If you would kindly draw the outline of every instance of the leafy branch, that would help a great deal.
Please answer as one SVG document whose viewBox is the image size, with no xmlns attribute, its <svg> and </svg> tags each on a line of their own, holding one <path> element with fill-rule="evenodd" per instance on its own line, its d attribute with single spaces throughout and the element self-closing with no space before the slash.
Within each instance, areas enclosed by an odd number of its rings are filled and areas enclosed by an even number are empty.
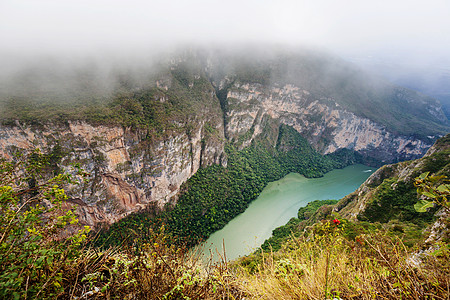
<svg viewBox="0 0 450 300">
<path fill-rule="evenodd" d="M 430 208 L 434 207 L 435 205 L 442 206 L 445 210 L 449 211 L 450 209 L 448 198 L 450 194 L 450 180 L 446 178 L 448 177 L 443 175 L 437 176 L 429 176 L 429 172 L 425 172 L 415 179 L 415 185 L 417 189 L 418 194 L 425 196 L 429 200 L 423 199 L 419 200 L 414 206 L 415 210 L 418 212 L 426 212 Z"/>
</svg>

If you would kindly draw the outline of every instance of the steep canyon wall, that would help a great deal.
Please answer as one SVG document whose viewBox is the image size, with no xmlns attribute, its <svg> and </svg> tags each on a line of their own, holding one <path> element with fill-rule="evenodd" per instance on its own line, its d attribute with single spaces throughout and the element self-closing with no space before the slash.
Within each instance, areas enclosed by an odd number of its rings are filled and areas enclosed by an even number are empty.
<svg viewBox="0 0 450 300">
<path fill-rule="evenodd" d="M 360 117 L 342 107 L 331 99 L 315 98 L 307 91 L 292 85 L 278 86 L 264 86 L 260 84 L 235 84 L 229 89 L 227 97 L 229 105 L 229 110 L 226 115 L 227 121 L 226 135 L 231 139 L 236 139 L 250 130 L 254 132 L 248 139 L 244 146 L 248 145 L 255 136 L 262 132 L 261 120 L 267 115 L 280 122 L 293 127 L 307 139 L 320 153 L 327 154 L 343 148 L 354 150 L 383 164 L 417 158 L 424 154 L 431 144 L 417 138 L 394 134 L 372 120 Z"/>
<path fill-rule="evenodd" d="M 31 150 L 37 148 L 48 153 L 57 143 L 65 154 L 60 163 L 63 168 L 69 170 L 70 164 L 77 163 L 91 176 L 88 181 L 67 191 L 73 205 L 77 205 L 77 210 L 82 224 L 95 225 L 102 222 L 112 223 L 131 213 L 144 208 L 151 202 L 155 202 L 160 206 L 175 198 L 182 184 L 200 168 L 213 164 L 226 164 L 223 142 L 206 136 L 203 124 L 199 123 L 190 137 L 186 133 L 174 134 L 162 140 L 152 142 L 145 139 L 145 133 L 118 126 L 95 126 L 81 122 L 68 122 L 67 126 L 51 124 L 37 127 L 18 124 L 11 127 L 0 127 L 0 154 L 10 160 L 17 149 Z M 218 123 L 218 132 L 223 132 L 222 124 Z"/>
</svg>

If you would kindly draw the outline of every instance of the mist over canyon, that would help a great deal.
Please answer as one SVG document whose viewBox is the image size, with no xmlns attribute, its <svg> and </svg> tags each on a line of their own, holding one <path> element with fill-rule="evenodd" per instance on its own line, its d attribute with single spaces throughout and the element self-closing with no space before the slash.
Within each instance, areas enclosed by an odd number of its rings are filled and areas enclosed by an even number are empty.
<svg viewBox="0 0 450 300">
<path fill-rule="evenodd" d="M 283 127 L 292 128 L 309 143 L 318 154 L 339 156 L 343 164 L 361 162 L 374 166 L 417 158 L 423 155 L 436 138 L 448 132 L 448 122 L 438 101 L 417 92 L 391 84 L 379 78 L 363 72 L 353 65 L 326 53 L 300 48 L 285 49 L 265 47 L 235 49 L 231 50 L 192 47 L 153 58 L 144 63 L 131 66 L 125 64 L 103 65 L 95 62 L 74 67 L 50 61 L 24 69 L 2 81 L 1 102 L 0 154 L 10 159 L 17 150 L 39 148 L 46 152 L 59 154 L 58 166 L 64 169 L 73 163 L 79 163 L 91 176 L 91 180 L 68 192 L 83 224 L 112 223 L 131 213 L 155 204 L 160 207 L 169 202 L 176 203 L 184 183 L 200 169 L 215 165 L 227 167 L 228 157 L 226 148 L 229 144 L 239 151 L 256 144 L 261 145 L 275 157 L 296 148 L 283 142 L 280 131 Z M 311 165 L 310 176 L 316 176 Z"/>
</svg>

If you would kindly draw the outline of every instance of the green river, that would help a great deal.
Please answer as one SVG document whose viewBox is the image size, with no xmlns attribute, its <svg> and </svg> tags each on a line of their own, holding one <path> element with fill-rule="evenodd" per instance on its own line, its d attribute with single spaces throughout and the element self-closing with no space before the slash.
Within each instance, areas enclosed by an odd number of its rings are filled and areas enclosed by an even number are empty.
<svg viewBox="0 0 450 300">
<path fill-rule="evenodd" d="M 222 256 L 224 243 L 227 260 L 231 260 L 252 252 L 262 244 L 272 234 L 272 230 L 287 223 L 292 217 L 296 217 L 299 208 L 314 200 L 339 199 L 355 190 L 373 173 L 374 169 L 360 164 L 329 172 L 322 178 L 309 179 L 297 173 L 291 173 L 279 180 L 268 184 L 257 199 L 250 204 L 246 211 L 233 219 L 222 229 L 214 233 L 204 244 L 202 250 L 205 259 L 209 258 L 212 252 L 214 261 L 218 260 L 218 251 Z"/>
</svg>

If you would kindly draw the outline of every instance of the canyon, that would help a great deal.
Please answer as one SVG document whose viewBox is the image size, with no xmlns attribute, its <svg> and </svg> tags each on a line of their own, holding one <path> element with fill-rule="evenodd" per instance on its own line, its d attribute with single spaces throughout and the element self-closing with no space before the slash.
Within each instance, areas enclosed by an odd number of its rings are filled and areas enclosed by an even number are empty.
<svg viewBox="0 0 450 300">
<path fill-rule="evenodd" d="M 358 93 L 336 94 L 330 85 L 325 84 L 319 89 L 316 82 L 329 82 L 332 78 L 341 84 L 347 71 L 339 73 L 319 69 L 314 71 L 307 67 L 298 67 L 293 74 L 295 81 L 273 75 L 280 73 L 271 60 L 263 64 L 264 70 L 260 70 L 261 61 L 253 62 L 248 67 L 255 75 L 242 75 L 238 68 L 228 70 L 216 62 L 220 59 L 189 54 L 184 54 L 170 61 L 163 71 L 155 73 L 143 86 L 133 83 L 129 86 L 125 97 L 112 99 L 113 104 L 127 113 L 128 117 L 141 116 L 137 124 L 114 120 L 110 121 L 94 120 L 64 112 L 63 121 L 55 117 L 32 122 L 14 115 L 12 110 L 7 112 L 0 127 L 0 155 L 11 160 L 16 152 L 38 148 L 49 153 L 57 147 L 62 154 L 58 166 L 69 172 L 71 165 L 76 163 L 90 175 L 89 180 L 67 189 L 68 204 L 75 208 L 81 225 L 111 224 L 134 212 L 138 212 L 153 204 L 161 208 L 175 203 L 184 183 L 200 169 L 215 165 L 227 166 L 227 155 L 225 148 L 228 143 L 242 150 L 256 142 L 263 142 L 269 149 L 276 146 L 281 123 L 293 127 L 321 154 L 326 155 L 346 149 L 359 155 L 361 162 L 374 165 L 379 165 L 418 158 L 425 154 L 436 138 L 444 134 L 449 127 L 438 102 L 417 93 L 398 87 L 392 87 L 386 83 L 374 97 L 375 105 L 388 105 L 392 94 L 413 106 L 425 107 L 421 112 L 405 116 L 410 122 L 407 127 L 420 128 L 424 119 L 423 134 L 413 134 L 382 118 L 378 119 L 358 110 Z M 365 100 L 376 88 L 357 87 L 366 94 Z M 273 71 L 263 81 L 258 77 L 265 69 Z M 310 56 L 300 55 L 308 64 Z M 15 98 L 10 96 L 5 103 L 11 103 Z M 359 82 L 350 81 L 349 88 Z M 239 64 L 230 62 L 231 67 Z M 165 114 L 163 108 L 171 113 Z M 102 115 L 102 108 L 97 113 Z"/>
</svg>

